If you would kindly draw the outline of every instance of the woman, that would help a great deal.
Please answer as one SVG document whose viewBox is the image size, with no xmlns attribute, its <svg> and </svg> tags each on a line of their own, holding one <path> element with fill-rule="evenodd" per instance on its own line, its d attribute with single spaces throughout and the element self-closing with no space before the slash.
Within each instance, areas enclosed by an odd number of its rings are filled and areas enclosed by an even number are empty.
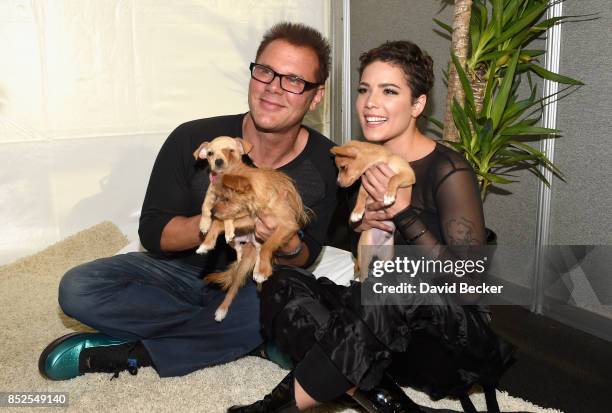
<svg viewBox="0 0 612 413">
<path fill-rule="evenodd" d="M 509 358 L 509 353 L 488 326 L 488 315 L 478 306 L 460 306 L 442 294 L 435 299 L 444 305 L 425 305 L 415 297 L 414 302 L 381 306 L 365 306 L 361 304 L 360 283 L 354 283 L 349 287 L 338 286 L 323 278 L 316 280 L 306 272 L 282 266 L 277 273 L 262 286 L 262 322 L 265 334 L 296 362 L 296 368 L 264 399 L 249 406 L 229 408 L 234 412 L 286 412 L 297 411 L 348 394 L 368 411 L 397 412 L 418 412 L 422 410 L 403 393 L 393 379 L 420 387 L 436 398 L 452 395 L 465 400 L 470 387 L 477 382 L 487 390 L 489 398 Z M 415 172 L 416 184 L 411 188 L 401 189 L 394 204 L 384 208 L 383 195 L 392 171 L 385 163 L 370 167 L 361 180 L 371 200 L 363 219 L 354 230 L 358 232 L 371 228 L 394 231 L 385 221 L 395 223 L 395 245 L 421 245 L 476 246 L 485 244 L 485 231 L 482 206 L 474 172 L 461 155 L 423 135 L 415 123 L 425 108 L 434 79 L 432 59 L 410 41 L 395 41 L 386 43 L 361 55 L 360 78 L 356 108 L 365 139 L 385 146 L 408 161 Z"/>
</svg>

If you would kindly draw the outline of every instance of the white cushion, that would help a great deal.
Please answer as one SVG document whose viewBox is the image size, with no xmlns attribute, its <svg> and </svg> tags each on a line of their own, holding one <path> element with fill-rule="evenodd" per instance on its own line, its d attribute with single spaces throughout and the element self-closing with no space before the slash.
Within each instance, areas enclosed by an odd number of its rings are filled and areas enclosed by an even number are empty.
<svg viewBox="0 0 612 413">
<path fill-rule="evenodd" d="M 314 274 L 317 278 L 322 277 L 326 277 L 338 285 L 348 286 L 355 276 L 354 269 L 354 262 L 352 254 L 348 251 L 329 246 L 324 246 L 317 260 L 308 270 Z"/>
<path fill-rule="evenodd" d="M 322 277 L 326 277 L 338 285 L 343 285 L 348 286 L 354 278 L 354 263 L 352 254 L 350 252 L 330 246 L 324 246 L 317 260 L 308 270 L 314 274 L 316 278 Z M 117 255 L 132 252 L 139 252 L 146 251 L 138 240 L 134 240 L 117 252 Z"/>
</svg>

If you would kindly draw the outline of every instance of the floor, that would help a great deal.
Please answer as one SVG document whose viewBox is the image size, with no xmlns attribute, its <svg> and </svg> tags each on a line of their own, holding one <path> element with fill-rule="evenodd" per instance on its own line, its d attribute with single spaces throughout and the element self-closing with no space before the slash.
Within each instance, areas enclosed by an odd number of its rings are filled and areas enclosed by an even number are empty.
<svg viewBox="0 0 612 413">
<path fill-rule="evenodd" d="M 493 306 L 493 328 L 504 338 L 517 346 L 516 361 L 502 378 L 499 388 L 543 407 L 553 407 L 568 413 L 603 413 L 612 411 L 612 343 L 582 332 L 540 315 L 534 314 L 521 307 L 511 306 Z"/>
</svg>

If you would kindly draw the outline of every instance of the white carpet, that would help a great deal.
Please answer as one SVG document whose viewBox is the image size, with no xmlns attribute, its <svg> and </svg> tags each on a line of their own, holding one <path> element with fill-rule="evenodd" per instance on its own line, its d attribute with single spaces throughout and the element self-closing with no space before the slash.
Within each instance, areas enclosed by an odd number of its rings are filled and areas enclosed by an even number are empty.
<svg viewBox="0 0 612 413">
<path fill-rule="evenodd" d="M 43 379 L 38 373 L 37 362 L 39 354 L 48 343 L 60 335 L 88 328 L 62 314 L 57 303 L 57 286 L 63 274 L 72 267 L 95 258 L 112 255 L 129 242 L 113 224 L 106 222 L 81 232 L 58 243 L 39 253 L 0 268 L 0 392 L 66 392 L 70 396 L 68 409 L 22 408 L 14 411 L 22 412 L 31 411 L 105 412 L 109 411 L 132 412 L 224 412 L 228 406 L 257 400 L 267 393 L 287 373 L 275 365 L 259 358 L 249 357 L 223 365 L 204 369 L 184 377 L 160 379 L 152 368 L 141 369 L 136 377 L 123 372 L 118 379 L 110 381 L 111 374 L 88 374 L 65 382 L 54 382 Z M 541 408 L 498 391 L 498 398 L 502 411 L 523 411 L 545 413 L 562 413 L 557 410 Z M 408 389 L 408 393 L 417 403 L 431 407 L 461 410 L 458 401 L 446 400 L 434 403 L 424 394 Z M 484 399 L 479 395 L 472 395 L 478 410 L 484 410 Z M 324 412 L 330 409 L 316 409 Z M 343 411 L 335 407 L 333 411 Z"/>
</svg>

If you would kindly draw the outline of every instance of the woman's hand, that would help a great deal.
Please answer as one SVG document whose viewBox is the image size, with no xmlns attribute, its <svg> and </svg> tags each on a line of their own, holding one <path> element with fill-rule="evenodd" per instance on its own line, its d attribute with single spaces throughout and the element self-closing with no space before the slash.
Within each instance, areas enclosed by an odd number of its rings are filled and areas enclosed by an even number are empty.
<svg viewBox="0 0 612 413">
<path fill-rule="evenodd" d="M 357 223 L 357 226 L 353 227 L 353 231 L 360 232 L 366 231 L 370 229 L 375 228 L 391 233 L 394 231 L 394 228 L 388 225 L 388 222 L 393 218 L 383 209 L 373 210 L 369 207 L 378 203 L 370 202 L 366 205 L 366 209 L 362 220 Z"/>
<path fill-rule="evenodd" d="M 367 193 L 369 198 L 364 216 L 360 224 L 353 229 L 358 232 L 364 231 L 373 228 L 377 228 L 388 232 L 392 232 L 393 228 L 383 222 L 392 219 L 396 214 L 409 206 L 411 201 L 411 197 L 412 187 L 398 189 L 395 202 L 388 207 L 383 204 L 384 195 L 388 186 L 389 179 L 396 173 L 386 164 L 381 163 L 372 166 L 366 171 L 362 177 L 362 184 Z"/>
<path fill-rule="evenodd" d="M 387 189 L 390 178 L 396 174 L 387 164 L 381 163 L 374 165 L 368 169 L 362 177 L 362 183 L 370 198 L 374 201 L 368 208 L 374 211 L 385 210 L 391 218 L 401 211 L 410 206 L 411 200 L 412 186 L 405 188 L 399 188 L 397 192 L 395 202 L 388 207 L 383 204 L 384 195 Z"/>
</svg>

